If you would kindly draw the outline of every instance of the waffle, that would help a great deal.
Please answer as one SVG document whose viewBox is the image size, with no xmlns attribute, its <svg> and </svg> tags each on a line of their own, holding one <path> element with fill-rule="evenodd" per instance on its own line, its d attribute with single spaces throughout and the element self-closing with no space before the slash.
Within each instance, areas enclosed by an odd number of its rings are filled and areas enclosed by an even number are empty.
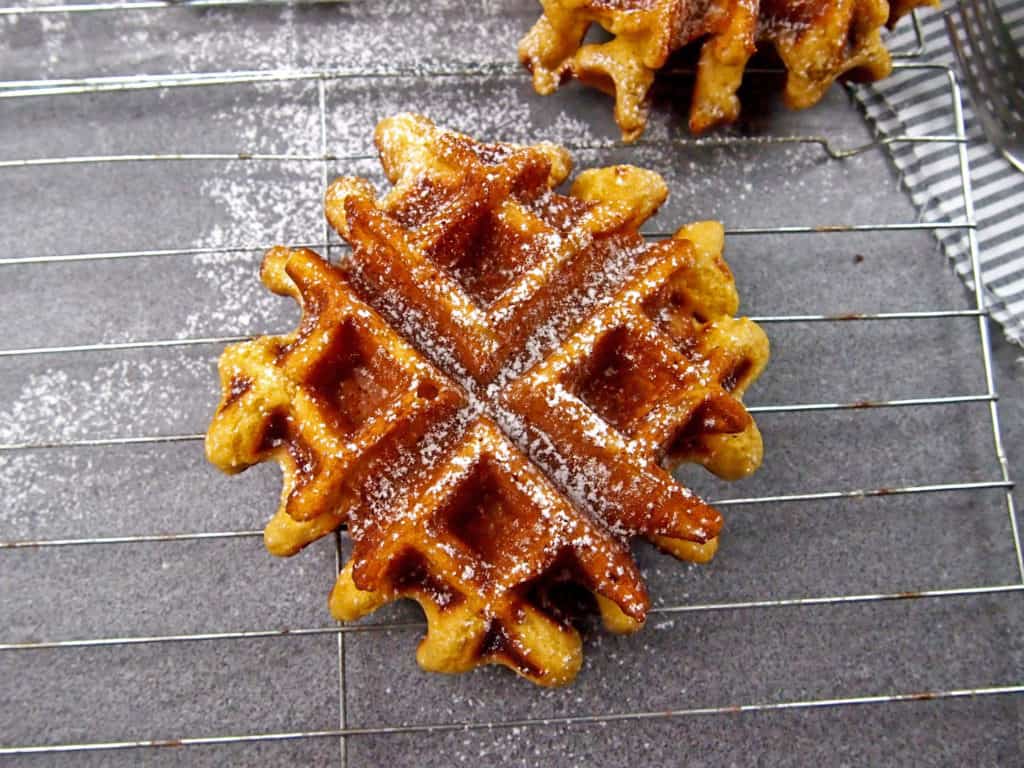
<svg viewBox="0 0 1024 768">
<path fill-rule="evenodd" d="M 825 0 L 817 4 L 801 0 L 540 0 L 545 13 L 519 44 L 519 58 L 532 73 L 535 90 L 547 96 L 572 77 L 610 93 L 615 99 L 615 118 L 626 142 L 635 141 L 643 132 L 647 119 L 647 96 L 656 75 L 672 53 L 694 41 L 702 41 L 689 123 L 694 134 L 737 119 L 740 109 L 737 93 L 748 61 L 762 42 L 775 48 L 787 72 L 784 100 L 788 107 L 802 109 L 817 103 L 836 79 L 843 76 L 877 81 L 891 72 L 891 58 L 881 39 L 881 29 L 917 7 L 939 4 L 932 0 Z M 582 45 L 585 36 L 592 23 L 597 23 L 613 37 L 607 42 Z"/>
<path fill-rule="evenodd" d="M 375 139 L 391 189 L 378 200 L 369 182 L 351 177 L 335 180 L 326 196 L 327 218 L 352 249 L 342 265 L 329 265 L 311 251 L 276 248 L 264 260 L 262 279 L 272 291 L 293 296 L 304 308 L 299 328 L 288 336 L 260 338 L 227 348 L 219 363 L 223 397 L 206 439 L 209 458 L 228 473 L 274 458 L 285 472 L 281 503 L 264 536 L 269 550 L 285 556 L 345 523 L 353 548 L 330 595 L 329 608 L 338 620 L 354 621 L 401 597 L 418 601 L 428 622 L 416 659 L 427 671 L 460 672 L 488 663 L 500 664 L 543 686 L 572 681 L 582 662 L 578 609 L 589 606 L 614 633 L 640 629 L 651 604 L 628 542 L 640 536 L 682 559 L 706 563 L 714 554 L 723 520 L 716 510 L 669 475 L 676 463 L 694 462 L 727 479 L 748 476 L 761 462 L 761 437 L 740 398 L 768 361 L 768 340 L 754 322 L 735 318 L 739 299 L 722 255 L 723 233 L 719 223 L 695 223 L 663 242 L 649 243 L 638 231 L 668 194 L 660 176 L 623 165 L 580 173 L 566 196 L 553 191 L 571 172 L 570 156 L 559 147 L 480 143 L 409 114 L 381 122 Z"/>
</svg>

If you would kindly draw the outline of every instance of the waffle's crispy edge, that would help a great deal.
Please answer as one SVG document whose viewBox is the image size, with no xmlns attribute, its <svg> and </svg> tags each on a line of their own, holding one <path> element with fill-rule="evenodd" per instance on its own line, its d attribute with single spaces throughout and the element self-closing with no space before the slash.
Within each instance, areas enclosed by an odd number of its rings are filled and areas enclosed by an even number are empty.
<svg viewBox="0 0 1024 768">
<path fill-rule="evenodd" d="M 692 42 L 700 41 L 701 50 L 690 113 L 690 128 L 695 134 L 737 119 L 741 108 L 737 95 L 749 58 L 762 44 L 774 46 L 788 72 L 783 100 L 790 108 L 801 109 L 817 103 L 837 78 L 848 76 L 866 80 L 884 79 L 891 70 L 890 56 L 881 38 L 881 29 L 918 7 L 938 5 L 938 0 L 827 0 L 817 4 L 792 0 L 541 0 L 544 13 L 519 44 L 519 58 L 532 73 L 536 92 L 549 95 L 566 79 L 576 78 L 615 96 L 615 118 L 626 142 L 636 141 L 647 123 L 647 96 L 656 75 L 674 51 Z M 590 24 L 597 23 L 613 36 L 609 42 L 582 44 Z"/>
</svg>

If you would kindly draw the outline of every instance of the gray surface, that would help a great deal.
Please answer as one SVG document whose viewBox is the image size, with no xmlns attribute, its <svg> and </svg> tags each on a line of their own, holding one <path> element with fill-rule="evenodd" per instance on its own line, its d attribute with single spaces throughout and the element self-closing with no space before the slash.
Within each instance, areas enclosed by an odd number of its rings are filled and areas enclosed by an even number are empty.
<svg viewBox="0 0 1024 768">
<path fill-rule="evenodd" d="M 591 634 L 584 669 L 574 687 L 540 691 L 495 668 L 453 678 L 422 674 L 414 664 L 415 631 L 352 633 L 346 642 L 346 710 L 350 727 L 743 704 L 1020 683 L 1024 602 L 1015 594 L 656 616 L 630 639 Z M 68 650 L 0 651 L 0 745 L 14 745 L 337 728 L 339 691 L 336 641 L 331 635 Z M 1022 748 L 1021 698 L 999 697 L 701 717 L 601 726 L 352 737 L 348 765 L 617 765 L 633 753 L 648 764 L 747 765 L 1011 763 Z M 0 21 L 0 70 L 4 78 L 314 65 L 365 67 L 391 63 L 505 61 L 537 11 L 533 0 L 368 3 L 291 13 L 265 9 L 210 13 L 189 10 Z M 1002 584 L 1017 579 L 1005 508 L 997 491 L 730 507 L 721 554 L 709 568 L 687 567 L 638 547 L 655 602 L 662 605 Z M 334 544 L 323 540 L 288 562 L 266 556 L 258 537 L 224 541 L 96 546 L 0 552 L 0 642 L 331 625 L 324 598 L 333 580 Z M 318 163 L 186 162 L 0 170 L 0 253 L 7 256 L 320 239 Z M 226 479 L 205 464 L 198 444 L 0 453 L 0 539 L 53 538 L 258 528 L 274 507 L 279 479 L 271 466 Z M 289 327 L 295 312 L 258 286 L 256 252 L 0 268 L 0 318 L 7 347 L 259 332 Z M 0 101 L 0 160 L 70 154 L 178 151 L 319 152 L 316 86 L 287 84 Z M 730 488 L 692 470 L 684 477 L 711 498 L 997 478 L 986 408 L 972 405 L 761 416 L 766 462 L 756 477 Z M 652 226 L 663 229 L 696 217 L 720 217 L 730 226 L 911 221 L 914 215 L 881 151 L 837 163 L 814 147 L 660 149 L 576 152 L 579 167 L 628 159 L 663 172 L 674 194 Z M 202 432 L 215 401 L 214 347 L 0 359 L 0 441 Z M 727 252 L 750 315 L 969 307 L 969 297 L 944 263 L 929 233 L 732 237 Z M 983 388 L 976 323 L 970 319 L 769 325 L 774 361 L 749 396 L 757 404 L 981 393 Z M 615 136 L 605 98 L 575 88 L 543 100 L 519 77 L 466 80 L 356 79 L 327 85 L 329 148 L 339 154 L 366 152 L 375 120 L 398 109 L 419 109 L 450 125 L 495 138 L 579 142 Z M 337 765 L 336 739 L 24 758 L 23 765 Z M 765 134 L 825 133 L 842 146 L 863 142 L 869 134 L 843 94 L 835 90 L 819 109 L 799 114 L 760 112 L 745 129 Z M 997 378 L 1011 467 L 1019 477 L 1024 447 L 1024 374 L 1018 349 L 996 340 Z M 648 138 L 665 137 L 685 116 L 663 99 Z M 372 162 L 338 163 L 329 172 L 380 175 Z M 395 606 L 368 620 L 416 616 L 409 606 Z"/>
</svg>

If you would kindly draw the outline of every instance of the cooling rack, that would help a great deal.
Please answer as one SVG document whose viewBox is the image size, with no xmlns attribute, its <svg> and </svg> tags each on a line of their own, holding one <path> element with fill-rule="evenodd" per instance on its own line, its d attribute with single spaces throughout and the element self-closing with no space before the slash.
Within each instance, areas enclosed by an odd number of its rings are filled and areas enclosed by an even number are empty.
<svg viewBox="0 0 1024 768">
<path fill-rule="evenodd" d="M 973 274 L 972 306 L 885 311 L 764 314 L 754 318 L 770 328 L 795 324 L 908 324 L 947 319 L 976 325 L 976 363 L 981 369 L 981 391 L 956 394 L 756 405 L 749 408 L 754 414 L 794 414 L 816 412 L 860 414 L 887 410 L 983 407 L 991 436 L 986 478 L 834 489 L 823 476 L 793 493 L 722 497 L 714 502 L 721 507 L 763 507 L 766 512 L 789 503 L 996 493 L 1005 509 L 1004 536 L 1011 546 L 1013 580 L 911 591 L 898 584 L 871 592 L 823 594 L 706 602 L 688 595 L 659 604 L 652 611 L 652 623 L 687 615 L 904 602 L 913 600 L 950 601 L 1024 591 L 1024 566 L 1007 459 L 1001 439 L 988 316 L 982 285 L 969 168 L 969 152 L 959 83 L 954 70 L 920 60 L 927 44 L 915 15 L 916 49 L 898 53 L 897 68 L 947 83 L 956 127 L 952 135 L 879 135 L 863 145 L 847 146 L 826 135 L 744 136 L 730 134 L 706 139 L 676 138 L 656 143 L 667 151 L 709 152 L 719 148 L 789 146 L 818 148 L 825 163 L 843 164 L 885 145 L 917 143 L 954 147 L 960 160 L 956 182 L 962 190 L 965 214 L 962 220 L 889 222 L 870 221 L 728 228 L 729 238 L 778 237 L 786 241 L 856 233 L 961 231 L 969 244 Z M 169 722 L 164 733 L 142 733 L 131 739 L 12 743 L 0 733 L 0 757 L 144 751 L 159 748 L 338 739 L 341 765 L 349 764 L 348 745 L 361 738 L 386 735 L 418 736 L 508 730 L 518 733 L 623 723 L 771 712 L 881 707 L 892 704 L 921 707 L 925 701 L 1020 696 L 1024 683 L 1018 677 L 990 685 L 899 690 L 880 694 L 841 689 L 835 695 L 735 701 L 719 704 L 652 705 L 642 697 L 622 709 L 596 699 L 583 702 L 584 711 L 508 718 L 435 717 L 422 722 L 355 723 L 348 717 L 348 638 L 420 629 L 421 621 L 399 619 L 369 623 L 272 629 L 116 636 L 100 633 L 83 637 L 49 637 L 13 642 L 0 635 L 0 653 L 10 658 L 45 650 L 58 654 L 74 649 L 198 643 L 220 644 L 228 656 L 242 639 L 281 642 L 300 636 L 337 637 L 338 727 L 310 729 L 300 722 L 285 730 L 218 731 L 214 722 L 206 732 L 180 732 Z M 255 164 L 296 163 L 319 166 L 320 185 L 326 189 L 332 164 L 370 160 L 372 155 L 332 152 L 328 128 L 329 83 L 349 79 L 443 79 L 470 82 L 491 77 L 526 77 L 511 65 L 478 64 L 421 68 L 317 68 L 192 72 L 0 81 L 0 112 L 15 99 L 68 99 L 95 94 L 129 94 L 137 91 L 309 82 L 317 89 L 319 151 L 278 153 L 241 150 L 227 153 L 168 152 L 17 157 L 0 160 L 0 175 L 14 169 L 230 161 Z M 95 547 L 113 548 L 187 541 L 259 538 L 259 528 L 124 535 L 4 539 L 0 530 L 0 579 L 12 553 Z M 0 256 L 0 282 L 6 268 L 46 270 L 57 264 L 86 263 L 101 271 L 110 262 L 251 252 L 272 243 L 175 248 L 22 254 Z M 213 349 L 249 336 L 235 334 L 177 338 L 150 338 L 0 349 L 0 362 L 32 358 L 60 359 L 70 356 L 193 347 Z M 139 435 L 102 435 L 65 439 L 27 439 L 0 444 L 0 457 L 30 452 L 93 451 L 182 443 L 200 448 L 201 434 L 167 432 Z M 120 14 L 167 9 L 289 5 L 298 3 L 231 0 L 194 0 L 179 2 L 124 2 L 0 7 L 0 16 Z M 301 245 L 329 250 L 339 248 L 324 224 L 318 239 Z M 345 544 L 340 533 L 334 539 L 333 569 L 339 568 Z M 569 148 L 580 151 L 624 148 L 582 143 Z M 333 5 L 332 0 L 313 1 L 308 5 Z"/>
</svg>

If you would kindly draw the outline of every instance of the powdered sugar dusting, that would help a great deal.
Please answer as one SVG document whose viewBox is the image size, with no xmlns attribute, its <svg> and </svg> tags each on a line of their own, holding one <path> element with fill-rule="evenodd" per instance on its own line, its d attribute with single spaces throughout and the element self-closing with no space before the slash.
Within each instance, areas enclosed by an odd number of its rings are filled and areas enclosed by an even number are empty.
<svg viewBox="0 0 1024 768">
<path fill-rule="evenodd" d="M 177 334 L 179 338 L 226 332 L 242 333 L 264 329 L 264 318 L 279 315 L 281 300 L 268 292 L 257 280 L 258 257 L 264 247 L 276 243 L 316 242 L 322 237 L 319 217 L 310 201 L 319 199 L 320 182 L 312 170 L 299 169 L 283 180 L 265 177 L 263 169 L 253 164 L 239 161 L 224 176 L 211 176 L 200 184 L 200 194 L 217 209 L 216 222 L 210 230 L 196 235 L 193 243 L 195 247 L 253 248 L 253 251 L 230 251 L 190 256 L 196 279 L 207 284 L 216 301 L 189 314 Z"/>
<path fill-rule="evenodd" d="M 70 369 L 52 367 L 29 373 L 16 396 L 0 407 L 0 443 L 12 443 L 119 436 L 179 433 L 190 425 L 183 423 L 182 414 L 195 414 L 194 397 L 187 393 L 206 391 L 213 369 L 210 353 L 177 350 L 163 355 L 126 355 L 112 362 Z"/>
</svg>

